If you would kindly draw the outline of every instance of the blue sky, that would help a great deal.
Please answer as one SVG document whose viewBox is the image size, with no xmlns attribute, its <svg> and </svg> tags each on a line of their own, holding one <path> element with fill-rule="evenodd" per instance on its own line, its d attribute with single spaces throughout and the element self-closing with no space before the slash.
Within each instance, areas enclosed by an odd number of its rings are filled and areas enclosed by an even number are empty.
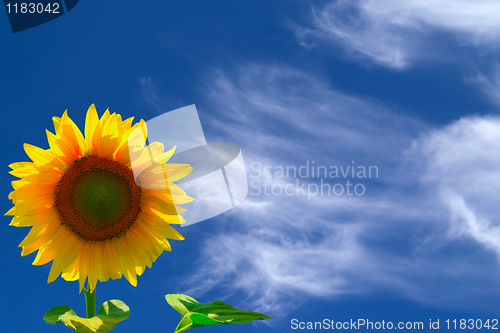
<svg viewBox="0 0 500 333">
<path fill-rule="evenodd" d="M 236 142 L 242 149 L 250 182 L 255 181 L 246 200 L 230 212 L 180 230 L 187 240 L 172 243 L 172 253 L 164 253 L 133 287 L 124 279 L 98 284 L 97 303 L 118 297 L 131 307 L 131 317 L 117 327 L 115 332 L 173 331 L 179 318 L 162 297 L 168 293 L 187 293 L 201 301 L 220 299 L 240 308 L 261 311 L 276 318 L 271 321 L 237 327 L 242 332 L 292 332 L 290 320 L 308 321 L 364 319 L 396 322 L 437 320 L 456 319 L 500 319 L 500 220 L 498 216 L 499 191 L 500 107 L 500 4 L 495 1 L 353 1 L 148 1 L 81 1 L 71 12 L 41 26 L 12 35 L 6 13 L 0 14 L 0 60 L 3 212 L 11 208 L 9 163 L 27 160 L 21 144 L 28 143 L 48 149 L 45 130 L 53 128 L 51 116 L 61 116 L 65 109 L 82 129 L 87 108 L 94 102 L 100 114 L 107 108 L 126 117 L 149 120 L 165 112 L 195 103 L 208 141 Z M 61 324 L 50 326 L 40 319 L 49 308 L 64 303 L 84 315 L 83 295 L 78 295 L 77 283 L 58 280 L 46 285 L 50 265 L 31 266 L 34 254 L 22 259 L 18 246 L 28 230 L 8 226 L 10 219 L 5 216 L 1 231 L 0 315 L 6 332 L 63 332 L 69 330 Z M 319 185 L 320 178 L 258 178 L 256 168 L 304 165 L 308 162 L 324 166 L 378 166 L 378 177 L 347 180 L 365 185 L 365 195 L 253 195 L 267 183 L 271 186 Z M 208 332 L 233 332 L 235 327 L 229 325 L 196 329 Z M 323 179 L 332 185 L 347 179 Z"/>
</svg>

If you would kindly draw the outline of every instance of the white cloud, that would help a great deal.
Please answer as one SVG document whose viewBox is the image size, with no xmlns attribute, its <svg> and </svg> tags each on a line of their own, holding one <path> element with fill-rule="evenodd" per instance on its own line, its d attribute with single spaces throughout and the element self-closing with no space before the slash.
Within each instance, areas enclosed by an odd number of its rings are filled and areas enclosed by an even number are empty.
<svg viewBox="0 0 500 333">
<path fill-rule="evenodd" d="M 242 204 L 217 218 L 225 227 L 204 234 L 195 268 L 188 275 L 179 277 L 181 292 L 200 296 L 211 291 L 221 298 L 238 295 L 235 305 L 279 316 L 304 302 L 321 298 L 330 300 L 342 295 L 384 292 L 426 303 L 447 306 L 481 307 L 485 298 L 496 295 L 492 290 L 500 274 L 495 263 L 495 254 L 500 254 L 499 220 L 494 211 L 500 195 L 496 193 L 500 182 L 496 168 L 499 164 L 500 119 L 494 118 L 468 118 L 444 128 L 431 130 L 421 122 L 389 109 L 377 101 L 344 94 L 332 88 L 322 79 L 288 66 L 247 63 L 234 71 L 215 70 L 207 74 L 201 92 L 206 98 L 206 103 L 197 105 L 208 140 L 235 142 L 241 146 L 251 182 L 255 179 L 273 184 L 283 186 L 295 183 L 295 179 L 254 177 L 250 164 L 256 161 L 263 165 L 299 166 L 314 160 L 317 165 L 349 165 L 353 159 L 357 165 L 377 165 L 380 177 L 366 181 L 366 194 L 362 196 L 305 195 L 249 196 Z M 157 91 L 149 80 L 142 82 L 145 92 Z M 473 251 L 467 251 L 455 240 L 466 241 L 468 248 L 481 244 Z M 318 179 L 299 179 L 304 184 L 314 184 Z M 342 179 L 330 179 L 330 183 L 346 182 Z M 188 233 L 199 224 L 182 231 Z M 444 280 L 448 288 L 441 288 Z"/>
<path fill-rule="evenodd" d="M 278 161 L 280 157 L 285 155 L 288 163 L 291 159 L 305 163 L 305 158 L 345 162 L 350 158 L 363 156 L 373 163 L 387 163 L 395 151 L 399 151 L 409 146 L 411 137 L 416 135 L 423 125 L 420 121 L 393 112 L 376 101 L 347 95 L 334 90 L 321 78 L 284 65 L 261 65 L 253 63 L 247 63 L 232 74 L 219 70 L 210 73 L 208 82 L 202 91 L 210 100 L 210 108 L 219 116 L 210 118 L 210 124 L 214 129 L 212 135 L 231 137 L 243 145 L 248 145 L 247 152 L 257 151 L 261 156 L 273 151 L 273 159 Z M 325 151 L 332 153 L 328 156 L 323 156 Z"/>
<path fill-rule="evenodd" d="M 498 202 L 500 202 L 500 139 L 500 118 L 495 117 L 465 118 L 444 128 L 432 132 L 416 141 L 412 151 L 414 158 L 423 160 L 423 166 L 422 181 L 430 193 L 436 193 L 437 205 L 433 209 L 443 212 L 439 207 L 444 205 L 450 214 L 443 213 L 443 221 L 450 221 L 449 237 L 454 238 L 468 237 L 475 240 L 486 247 L 500 255 L 500 217 L 498 213 Z"/>
<path fill-rule="evenodd" d="M 353 159 L 357 165 L 376 165 L 384 176 L 371 180 L 375 183 L 367 186 L 367 196 L 314 196 L 309 198 L 305 195 L 250 196 L 235 209 L 223 216 L 233 227 L 232 231 L 214 235 L 204 240 L 200 269 L 184 282 L 190 289 L 186 293 L 199 294 L 222 284 L 225 290 L 245 292 L 253 303 L 253 308 L 264 311 L 272 309 L 275 314 L 297 303 L 297 294 L 306 297 L 326 297 L 348 293 L 367 292 L 373 284 L 384 285 L 395 283 L 386 264 L 375 258 L 360 238 L 373 231 L 377 234 L 394 222 L 394 210 L 390 208 L 404 196 L 394 197 L 383 190 L 377 190 L 381 183 L 392 183 L 391 174 L 393 159 L 401 151 L 411 145 L 411 137 L 421 129 L 421 123 L 403 115 L 397 115 L 376 102 L 350 96 L 337 92 L 320 79 L 288 66 L 247 64 L 231 75 L 221 70 L 211 72 L 203 89 L 213 117 L 202 117 L 208 141 L 228 141 L 238 143 L 241 147 L 251 181 L 257 178 L 249 166 L 254 161 L 273 166 L 302 165 L 313 160 L 319 165 L 350 165 Z M 295 183 L 295 179 L 262 178 L 258 181 L 283 186 Z M 412 207 L 401 204 L 401 209 L 412 215 Z M 306 186 L 316 180 L 300 179 Z M 381 223 L 369 225 L 375 218 Z M 344 178 L 333 182 L 345 183 Z"/>
<path fill-rule="evenodd" d="M 239 215 L 244 215 L 244 221 L 240 218 L 232 223 L 242 223 L 247 231 L 219 235 L 204 242 L 203 268 L 187 281 L 187 285 L 197 285 L 190 293 L 197 294 L 222 283 L 227 291 L 244 291 L 252 302 L 253 307 L 266 312 L 271 310 L 276 314 L 287 308 L 287 302 L 296 302 L 297 295 L 321 297 L 329 296 L 349 290 L 353 291 L 361 289 L 353 285 L 354 281 L 349 279 L 349 275 L 354 276 L 358 266 L 371 265 L 366 259 L 363 249 L 358 245 L 357 236 L 362 228 L 357 224 L 347 225 L 321 222 L 315 212 L 308 217 L 304 217 L 301 224 L 290 212 L 291 208 L 296 213 L 302 215 L 304 206 L 300 205 L 294 209 L 291 204 L 278 200 L 272 200 L 273 207 L 266 209 L 259 208 L 260 214 L 255 210 L 256 204 L 245 204 L 243 209 L 239 210 Z M 322 236 L 317 240 L 312 239 L 315 232 Z M 307 228 L 306 220 L 310 225 L 314 224 L 314 228 Z M 292 199 L 297 205 L 301 202 Z"/>
<path fill-rule="evenodd" d="M 153 83 L 153 79 L 150 77 L 137 78 L 140 88 L 138 97 L 140 102 L 145 104 L 149 107 L 153 109 L 160 114 L 185 106 L 185 104 L 177 95 L 172 95 L 164 96 L 158 93 L 156 85 Z"/>
<path fill-rule="evenodd" d="M 305 196 L 250 196 L 235 209 L 219 217 L 232 227 L 206 237 L 201 245 L 202 252 L 197 270 L 184 281 L 187 293 L 198 294 L 223 287 L 225 292 L 244 293 L 252 304 L 251 308 L 278 315 L 303 300 L 355 293 L 368 293 L 382 290 L 426 303 L 451 304 L 450 300 L 468 299 L 467 307 L 491 285 L 491 267 L 480 266 L 475 257 L 471 258 L 458 251 L 443 256 L 440 251 L 454 245 L 444 223 L 435 223 L 449 220 L 449 214 L 433 201 L 436 188 L 417 188 L 420 176 L 434 184 L 428 162 L 447 171 L 449 162 L 454 164 L 451 151 L 473 151 L 478 142 L 465 149 L 458 146 L 443 147 L 450 155 L 443 160 L 431 158 L 430 152 L 435 142 L 424 135 L 411 146 L 421 132 L 445 138 L 441 142 L 461 142 L 442 131 L 430 132 L 421 122 L 396 113 L 377 102 L 340 93 L 320 79 L 291 67 L 248 63 L 231 74 L 219 69 L 207 75 L 203 90 L 212 115 L 203 119 L 207 137 L 214 141 L 230 141 L 241 145 L 249 176 L 255 175 L 248 166 L 255 161 L 268 165 L 301 165 L 313 159 L 317 165 L 344 165 L 355 159 L 359 164 L 379 166 L 380 177 L 367 185 L 367 194 L 363 196 L 316 196 L 309 199 Z M 280 185 L 292 184 L 296 179 L 258 179 Z M 448 176 L 449 183 L 466 181 L 458 173 Z M 483 287 L 458 288 L 464 280 Z M 407 160 L 412 169 L 401 163 L 402 153 L 408 149 Z M 480 133 L 493 135 L 487 121 Z M 461 162 L 464 170 L 469 170 L 465 157 Z M 445 290 L 441 286 L 443 279 L 450 285 Z M 302 179 L 305 184 L 314 183 L 312 179 Z M 496 184 L 490 183 L 490 188 L 493 192 Z"/>
<path fill-rule="evenodd" d="M 381 1 L 369 0 L 337 0 L 321 8 L 312 7 L 311 27 L 295 26 L 293 28 L 302 45 L 307 46 L 317 43 L 333 43 L 341 45 L 353 56 L 368 59 L 380 65 L 398 69 L 405 69 L 416 59 L 434 57 L 441 43 L 432 43 L 428 38 L 435 32 L 451 33 L 460 45 L 469 45 L 483 49 L 496 48 L 500 39 L 500 2 L 493 0 L 470 1 L 466 0 L 385 0 Z"/>
<path fill-rule="evenodd" d="M 490 100 L 493 104 L 500 105 L 500 67 L 497 63 L 496 65 L 491 67 L 487 74 L 478 70 L 475 71 L 476 73 L 468 79 L 466 81 L 477 85 Z"/>
</svg>

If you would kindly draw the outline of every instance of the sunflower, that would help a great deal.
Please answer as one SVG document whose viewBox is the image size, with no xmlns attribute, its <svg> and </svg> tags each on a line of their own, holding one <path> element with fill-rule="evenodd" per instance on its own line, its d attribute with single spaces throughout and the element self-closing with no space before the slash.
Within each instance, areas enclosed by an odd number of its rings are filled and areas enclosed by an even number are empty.
<svg viewBox="0 0 500 333">
<path fill-rule="evenodd" d="M 22 249 L 22 257 L 39 250 L 32 265 L 42 265 L 52 261 L 48 282 L 54 281 L 60 274 L 65 280 L 72 281 L 79 280 L 80 292 L 88 277 L 88 289 L 94 290 L 97 282 L 124 277 L 133 285 L 137 286 L 137 279 L 159 256 L 164 250 L 172 251 L 167 239 L 181 240 L 185 239 L 169 224 L 185 222 L 180 215 L 185 209 L 175 205 L 193 201 L 180 187 L 173 183 L 189 174 L 193 169 L 187 164 L 164 164 L 174 153 L 175 147 L 165 153 L 163 144 L 156 142 L 146 145 L 147 129 L 143 120 L 133 125 L 133 118 L 122 120 L 120 115 L 106 111 L 100 119 L 93 104 L 86 114 L 85 137 L 65 112 L 61 118 L 53 117 L 55 134 L 46 130 L 50 149 L 46 150 L 24 143 L 24 150 L 33 162 L 11 163 L 11 174 L 21 179 L 11 182 L 14 189 L 9 196 L 14 205 L 5 215 L 14 216 L 10 225 L 18 227 L 32 227 L 26 238 L 19 245 Z"/>
</svg>

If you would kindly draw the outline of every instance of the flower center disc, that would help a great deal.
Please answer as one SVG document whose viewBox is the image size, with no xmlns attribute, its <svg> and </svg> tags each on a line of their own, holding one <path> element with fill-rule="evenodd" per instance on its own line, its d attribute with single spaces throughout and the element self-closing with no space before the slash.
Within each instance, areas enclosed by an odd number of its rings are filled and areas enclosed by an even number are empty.
<svg viewBox="0 0 500 333">
<path fill-rule="evenodd" d="M 135 221 L 140 211 L 141 188 L 136 185 L 132 171 L 118 162 L 94 156 L 90 156 L 76 161 L 68 170 L 57 184 L 55 205 L 64 224 L 83 239 L 91 241 L 103 241 L 123 234 Z"/>
</svg>

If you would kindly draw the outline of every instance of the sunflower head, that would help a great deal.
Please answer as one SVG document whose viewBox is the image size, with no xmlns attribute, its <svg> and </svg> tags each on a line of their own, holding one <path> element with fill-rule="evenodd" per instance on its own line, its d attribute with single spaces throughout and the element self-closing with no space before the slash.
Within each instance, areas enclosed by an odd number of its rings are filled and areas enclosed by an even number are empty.
<svg viewBox="0 0 500 333">
<path fill-rule="evenodd" d="M 14 216 L 9 225 L 32 228 L 20 245 L 23 257 L 38 250 L 33 265 L 42 265 L 52 261 L 48 282 L 53 282 L 60 274 L 67 281 L 79 280 L 80 291 L 88 277 L 89 290 L 94 290 L 97 281 L 120 278 L 124 275 L 133 286 L 137 285 L 137 276 L 153 263 L 164 250 L 172 250 L 167 239 L 180 240 L 184 239 L 170 224 L 185 222 L 181 215 L 186 210 L 176 205 L 193 201 L 180 187 L 173 183 L 189 174 L 193 169 L 187 164 L 165 164 L 175 151 L 175 147 L 165 153 L 162 143 L 156 142 L 146 145 L 147 129 L 143 120 L 133 125 L 133 118 L 123 120 L 119 114 L 105 112 L 100 119 L 93 104 L 87 111 L 84 135 L 65 112 L 61 118 L 54 117 L 55 135 L 47 130 L 49 149 L 45 150 L 28 144 L 23 145 L 32 162 L 11 163 L 11 174 L 21 179 L 12 182 L 14 190 L 9 196 L 15 206 L 5 214 Z M 147 188 L 140 186 L 148 183 Z"/>
</svg>

